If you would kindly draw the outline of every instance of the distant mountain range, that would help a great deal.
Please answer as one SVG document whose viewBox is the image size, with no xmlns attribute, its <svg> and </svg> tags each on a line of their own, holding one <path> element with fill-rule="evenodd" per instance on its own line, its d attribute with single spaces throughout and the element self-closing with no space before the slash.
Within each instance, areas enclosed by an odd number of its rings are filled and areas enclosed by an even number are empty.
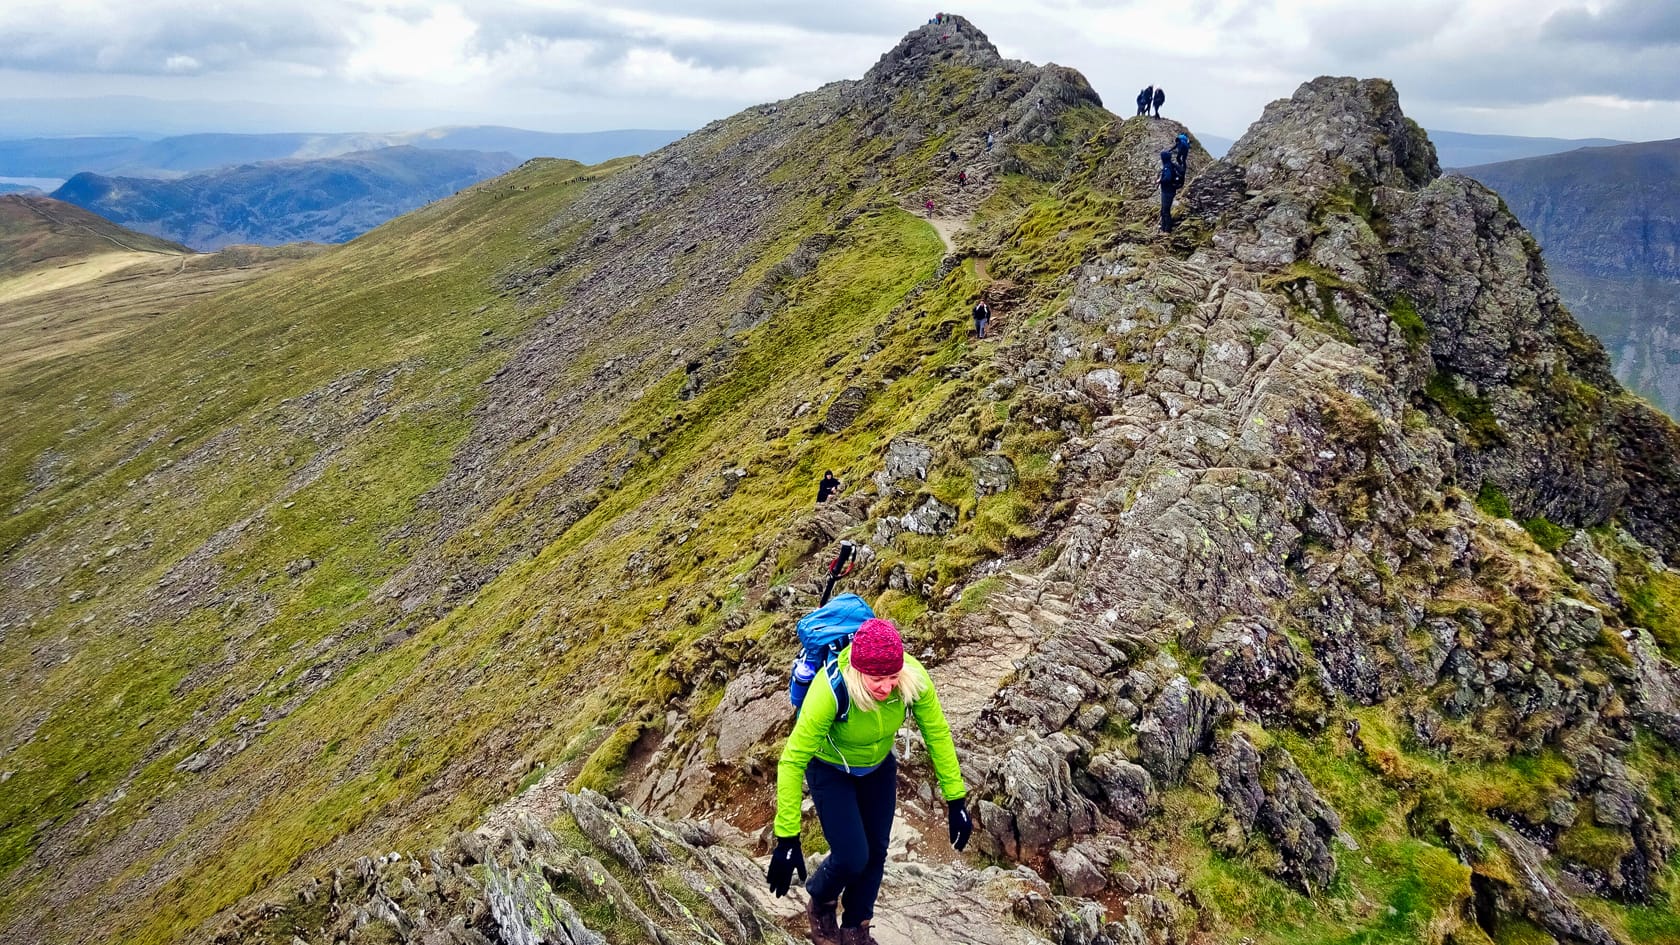
<svg viewBox="0 0 1680 945">
<path fill-rule="evenodd" d="M 264 134 L 202 133 L 150 139 L 137 136 L 103 136 L 0 138 L 0 177 L 66 178 L 82 171 L 140 177 L 171 177 L 250 161 L 329 157 L 352 152 L 407 145 L 420 148 L 507 152 L 522 160 L 540 156 L 573 159 L 589 165 L 620 156 L 649 153 L 683 136 L 684 131 L 633 129 L 583 133 L 550 133 L 498 126 L 461 126 L 392 133 L 280 133 Z M 1573 139 L 1429 131 L 1443 167 L 1456 168 L 1544 155 L 1586 147 L 1611 146 L 1627 142 L 1600 138 Z M 1198 133 L 1197 140 L 1213 157 L 1223 156 L 1234 139 L 1213 133 Z"/>
<path fill-rule="evenodd" d="M 1606 147 L 1630 143 L 1614 139 L 1594 138 L 1574 139 L 1477 134 L 1460 132 L 1431 130 L 1427 132 L 1436 147 L 1439 162 L 1443 168 L 1454 169 L 1541 156 L 1591 147 Z"/>
<path fill-rule="evenodd" d="M 1477 134 L 1449 131 L 1429 130 L 1428 135 L 1436 147 L 1439 163 L 1445 168 L 1457 168 L 1545 155 L 1588 147 L 1613 146 L 1629 142 L 1598 138 L 1574 139 Z M 1235 141 L 1222 135 L 1198 133 L 1195 138 L 1213 157 L 1222 157 Z"/>
<path fill-rule="evenodd" d="M 510 153 L 423 149 L 405 145 L 316 160 L 263 161 L 169 180 L 78 173 L 52 194 L 54 198 L 79 206 L 131 229 L 173 240 L 203 252 L 238 243 L 269 245 L 299 241 L 333 243 L 346 241 L 395 217 L 468 186 L 512 169 L 522 161 Z"/>
<path fill-rule="evenodd" d="M 520 161 L 539 156 L 572 159 L 589 165 L 616 157 L 652 152 L 686 133 L 673 130 L 621 130 L 587 133 L 549 133 L 491 126 L 434 128 L 405 133 L 279 134 L 194 134 L 150 140 L 137 137 L 81 137 L 0 139 L 0 177 L 37 177 L 63 179 L 82 172 L 139 177 L 173 177 L 247 162 L 331 157 L 361 151 L 403 146 L 432 150 L 465 150 L 509 153 Z"/>
<path fill-rule="evenodd" d="M 1680 416 L 1680 139 L 1582 150 L 1467 168 L 1461 172 L 1495 189 L 1540 243 L 1555 285 L 1580 322 L 1602 340 L 1611 355 L 1618 378 L 1673 416 Z"/>
</svg>

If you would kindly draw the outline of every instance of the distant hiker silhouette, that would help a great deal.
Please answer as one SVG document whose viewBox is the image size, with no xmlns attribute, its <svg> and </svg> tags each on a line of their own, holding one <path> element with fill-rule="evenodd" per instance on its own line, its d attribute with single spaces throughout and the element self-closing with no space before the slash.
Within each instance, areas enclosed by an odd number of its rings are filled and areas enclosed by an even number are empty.
<svg viewBox="0 0 1680 945">
<path fill-rule="evenodd" d="M 1160 152 L 1162 166 L 1158 178 L 1161 191 L 1161 232 L 1169 232 L 1174 228 L 1171 213 L 1172 204 L 1177 191 L 1183 183 L 1183 177 L 1178 165 L 1174 162 L 1172 148 Z"/>
<path fill-rule="evenodd" d="M 835 477 L 832 470 L 826 470 L 819 484 L 817 499 L 818 504 L 824 503 L 832 496 L 838 494 L 843 485 L 841 480 Z"/>
<path fill-rule="evenodd" d="M 960 188 L 965 188 L 967 181 L 966 169 L 959 172 L 957 179 Z"/>
<path fill-rule="evenodd" d="M 1154 91 L 1152 100 L 1154 111 L 1154 117 L 1160 118 L 1160 110 L 1165 100 L 1164 90 L 1158 87 Z"/>
<path fill-rule="evenodd" d="M 930 198 L 925 201 L 924 206 L 927 214 L 930 218 L 933 216 L 935 209 L 935 202 Z"/>
<path fill-rule="evenodd" d="M 991 315 L 989 306 L 983 298 L 975 305 L 972 313 L 977 337 L 983 340 L 986 336 L 986 331 Z"/>
<path fill-rule="evenodd" d="M 832 662 L 839 679 L 835 685 L 811 685 L 801 701 L 796 722 L 778 762 L 773 830 L 775 846 L 765 878 L 773 896 L 786 895 L 796 871 L 805 882 L 811 940 L 818 945 L 875 945 L 870 926 L 879 894 L 896 807 L 898 764 L 892 747 L 908 714 L 915 718 L 947 809 L 949 838 L 956 850 L 963 851 L 972 833 L 972 821 L 966 805 L 966 790 L 951 734 L 927 670 L 905 650 L 896 625 L 874 617 L 863 621 Z M 830 854 L 808 879 L 801 847 L 801 779 L 807 784 Z M 850 594 L 836 601 L 868 606 Z"/>
<path fill-rule="evenodd" d="M 1172 150 L 1180 179 L 1184 179 L 1187 169 L 1187 161 L 1190 151 L 1190 143 L 1187 134 L 1181 132 L 1176 138 Z"/>
<path fill-rule="evenodd" d="M 985 135 L 985 147 L 988 152 L 993 148 L 995 141 L 994 135 L 991 131 L 987 131 Z"/>
<path fill-rule="evenodd" d="M 1148 115 L 1154 94 L 1154 87 L 1150 85 L 1141 90 L 1136 99 L 1137 109 L 1137 115 L 1142 116 Z"/>
</svg>

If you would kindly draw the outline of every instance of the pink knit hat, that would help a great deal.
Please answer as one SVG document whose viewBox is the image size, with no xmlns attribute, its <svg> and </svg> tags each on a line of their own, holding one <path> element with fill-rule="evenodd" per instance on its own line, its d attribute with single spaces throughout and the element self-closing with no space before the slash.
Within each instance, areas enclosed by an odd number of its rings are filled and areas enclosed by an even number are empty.
<svg viewBox="0 0 1680 945">
<path fill-rule="evenodd" d="M 876 618 L 864 621 L 852 640 L 850 664 L 857 671 L 872 676 L 888 676 L 902 671 L 904 660 L 903 642 L 898 630 L 890 621 Z"/>
</svg>

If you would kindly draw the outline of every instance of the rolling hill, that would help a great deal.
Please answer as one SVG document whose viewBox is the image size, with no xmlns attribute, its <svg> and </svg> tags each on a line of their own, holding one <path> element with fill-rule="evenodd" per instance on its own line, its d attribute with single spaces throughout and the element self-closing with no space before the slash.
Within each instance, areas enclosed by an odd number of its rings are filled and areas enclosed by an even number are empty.
<svg viewBox="0 0 1680 945">
<path fill-rule="evenodd" d="M 239 247 L 214 254 L 197 254 L 183 246 L 120 227 L 77 207 L 47 197 L 0 196 L 0 371 L 14 370 L 25 364 L 49 361 L 108 344 L 158 318 L 166 317 L 196 300 L 215 295 L 313 254 L 321 247 L 293 246 L 277 248 Z"/>
</svg>

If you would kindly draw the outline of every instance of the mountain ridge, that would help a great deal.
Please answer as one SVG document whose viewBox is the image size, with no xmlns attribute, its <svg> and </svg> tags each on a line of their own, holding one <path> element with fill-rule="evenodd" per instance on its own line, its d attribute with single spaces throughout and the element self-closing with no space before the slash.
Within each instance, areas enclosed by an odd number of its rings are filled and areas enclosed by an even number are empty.
<svg viewBox="0 0 1680 945">
<path fill-rule="evenodd" d="M 178 240 L 201 251 L 242 243 L 266 245 L 295 242 L 343 243 L 395 216 L 512 168 L 517 163 L 512 155 L 459 151 L 425 150 L 404 146 L 318 159 L 292 159 L 245 164 L 171 180 L 105 177 L 87 172 L 76 174 L 51 195 L 54 199 L 72 203 L 131 228 Z"/>
<path fill-rule="evenodd" d="M 1441 153 L 1443 167 L 1456 169 L 1590 148 L 1623 145 L 1631 142 L 1604 138 L 1589 138 L 1573 139 L 1489 134 L 1431 130 L 1430 135 Z"/>
<path fill-rule="evenodd" d="M 512 153 L 519 160 L 548 157 L 577 160 L 589 164 L 654 150 L 680 136 L 681 132 L 639 129 L 573 133 L 549 133 L 497 126 L 448 126 L 401 133 L 284 133 L 266 134 L 204 133 L 149 139 L 123 136 L 0 139 L 0 176 L 66 178 L 82 171 L 114 176 L 175 177 L 253 161 L 320 158 L 396 146 Z"/>
<path fill-rule="evenodd" d="M 142 253 L 188 254 L 192 251 L 180 244 L 121 227 L 101 216 L 69 203 L 40 195 L 0 195 L 0 277 L 14 276 L 56 260 L 70 260 L 112 247 Z"/>
<path fill-rule="evenodd" d="M 126 342 L 7 395 L 9 449 L 0 454 L 5 620 L 0 670 L 33 709 L 3 709 L 10 805 L 0 809 L 0 918 L 13 933 L 66 941 L 484 939 L 705 940 L 672 899 L 724 941 L 786 941 L 741 855 L 764 829 L 796 613 L 813 603 L 825 550 L 847 536 L 866 552 L 850 581 L 925 654 L 959 739 L 984 856 L 1015 871 L 943 862 L 925 886 L 902 858 L 882 912 L 927 910 L 907 890 L 988 888 L 991 927 L 1019 942 L 1654 940 L 1673 933 L 1676 597 L 1680 435 L 1610 378 L 1605 352 L 1559 306 L 1534 242 L 1485 186 L 1448 176 L 1387 81 L 1324 77 L 1273 104 L 1219 163 L 1193 148 L 1176 231 L 1159 235 L 1154 175 L 1177 122 L 1110 116 L 1075 71 L 1004 61 L 970 22 L 914 30 L 865 75 L 713 123 L 649 159 L 590 170 L 545 162 L 483 184 Z M 632 864 L 700 856 L 718 838 L 722 904 L 644 881 Z M 943 830 L 919 754 L 907 755 L 902 809 L 922 838 Z M 518 796 L 555 814 L 489 844 L 473 831 L 485 809 Z M 828 467 L 851 484 L 840 502 L 812 509 L 808 486 Z M 965 336 L 968 306 L 993 301 L 995 341 Z M 949 254 L 919 208 L 967 221 Z M 937 845 L 908 839 L 903 856 L 944 858 Z"/>
<path fill-rule="evenodd" d="M 1544 248 L 1560 292 L 1588 330 L 1603 341 L 1615 359 L 1617 377 L 1672 416 L 1680 414 L 1680 207 L 1672 197 L 1680 180 L 1680 139 L 1577 151 L 1517 161 L 1466 168 L 1461 172 L 1498 190 Z"/>
</svg>

